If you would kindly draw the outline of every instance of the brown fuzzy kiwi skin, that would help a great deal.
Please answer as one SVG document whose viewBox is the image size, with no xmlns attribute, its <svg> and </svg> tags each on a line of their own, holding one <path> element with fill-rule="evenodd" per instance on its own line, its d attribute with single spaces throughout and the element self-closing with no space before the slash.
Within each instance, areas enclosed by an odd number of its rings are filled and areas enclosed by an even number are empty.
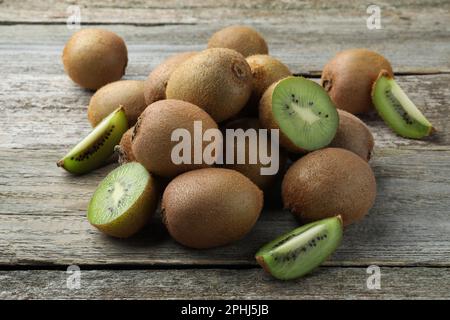
<svg viewBox="0 0 450 320">
<path fill-rule="evenodd" d="M 262 190 L 266 190 L 274 184 L 281 171 L 282 173 L 287 161 L 287 156 L 285 151 L 281 149 L 279 151 L 279 169 L 278 174 L 272 175 L 261 175 L 261 168 L 270 166 L 259 163 L 253 164 L 248 164 L 249 154 L 249 144 L 246 143 L 246 164 L 240 164 L 236 163 L 236 156 L 237 152 L 236 145 L 234 150 L 235 158 L 235 164 L 224 164 L 222 167 L 238 171 L 248 178 Z M 256 129 L 256 132 L 262 128 L 258 119 L 256 118 L 240 118 L 226 123 L 223 128 L 224 136 L 225 138 L 225 129 L 243 129 L 244 131 L 248 129 Z M 268 140 L 268 146 L 263 146 L 258 144 L 258 153 L 260 148 L 270 148 L 270 137 Z M 226 153 L 226 149 L 224 144 L 225 153 L 224 154 L 224 160 Z M 248 142 L 247 138 L 245 142 Z"/>
<path fill-rule="evenodd" d="M 166 97 L 166 89 L 167 83 L 172 73 L 178 66 L 189 58 L 193 56 L 199 52 L 183 52 L 170 57 L 165 60 L 153 70 L 150 73 L 144 83 L 144 94 L 146 105 L 150 105 L 154 102 L 165 99 Z"/>
<path fill-rule="evenodd" d="M 323 70 L 321 80 L 322 85 L 329 94 L 331 98 L 338 108 L 356 114 L 366 113 L 374 109 L 371 97 L 371 91 L 373 82 L 377 79 L 378 75 L 382 69 L 386 69 L 390 76 L 393 76 L 392 67 L 388 60 L 378 53 L 365 49 L 349 49 L 339 53 L 326 64 Z"/>
<path fill-rule="evenodd" d="M 128 213 L 120 216 L 113 221 L 107 224 L 92 224 L 98 229 L 108 235 L 119 238 L 127 238 L 133 235 L 143 228 L 149 221 L 155 212 L 159 198 L 159 189 L 154 177 L 150 176 L 150 179 L 143 193 L 142 194 L 128 211 Z M 146 212 L 149 214 L 141 214 Z"/>
<path fill-rule="evenodd" d="M 216 122 L 202 109 L 190 103 L 184 101 L 167 99 L 155 102 L 146 108 L 139 118 L 134 130 L 132 140 L 132 152 L 136 160 L 143 165 L 150 172 L 159 176 L 168 177 L 173 177 L 183 172 L 210 166 L 206 163 L 196 164 L 174 164 L 171 158 L 172 148 L 180 142 L 175 141 L 171 141 L 171 135 L 174 130 L 183 128 L 189 131 L 191 135 L 191 144 L 193 147 L 194 131 L 194 121 L 201 121 L 203 133 L 208 129 L 214 128 L 218 128 Z M 210 142 L 203 142 L 204 149 Z"/>
<path fill-rule="evenodd" d="M 272 84 L 264 93 L 260 101 L 259 106 L 259 119 L 262 126 L 267 129 L 280 129 L 273 115 L 272 108 L 272 97 L 274 89 L 279 81 Z M 279 141 L 280 145 L 290 152 L 295 153 L 306 153 L 307 151 L 303 149 L 298 147 L 293 143 L 290 140 L 281 130 L 279 130 Z"/>
<path fill-rule="evenodd" d="M 208 42 L 208 48 L 227 48 L 232 49 L 240 53 L 245 57 L 257 54 L 268 54 L 268 47 L 266 42 L 262 35 L 254 29 L 247 26 L 236 25 L 227 27 L 218 31 L 212 35 Z"/>
<path fill-rule="evenodd" d="M 119 164 L 124 164 L 130 162 L 136 161 L 132 151 L 132 137 L 134 129 L 134 127 L 131 127 L 124 133 L 121 139 L 119 145 L 115 146 L 115 150 L 118 154 L 118 160 Z"/>
<path fill-rule="evenodd" d="M 122 106 L 125 112 L 129 126 L 133 126 L 136 122 L 139 116 L 147 106 L 145 102 L 143 93 L 144 85 L 144 81 L 130 80 L 120 80 L 108 84 L 99 89 L 91 98 L 88 108 L 88 118 L 92 126 L 94 127 L 103 120 L 103 119 L 120 106 Z"/>
<path fill-rule="evenodd" d="M 374 138 L 371 132 L 364 122 L 354 115 L 343 110 L 338 109 L 339 119 L 339 126 L 335 137 L 328 147 L 342 148 L 351 151 L 360 156 L 363 160 L 369 161 L 374 147 Z"/>
<path fill-rule="evenodd" d="M 282 197 L 284 206 L 303 222 L 309 222 L 341 214 L 345 226 L 362 219 L 373 205 L 376 197 L 376 183 L 374 175 L 368 163 L 352 152 L 339 148 L 326 148 L 308 154 L 295 162 L 288 170 L 282 182 Z"/>
<path fill-rule="evenodd" d="M 234 50 L 219 48 L 205 50 L 195 55 L 187 60 L 174 70 L 168 82 L 166 90 L 166 97 L 169 99 L 176 99 L 190 102 L 200 107 L 210 114 L 217 123 L 228 119 L 239 113 L 249 99 L 252 89 L 252 79 L 250 67 L 243 56 Z"/>
<path fill-rule="evenodd" d="M 119 80 L 124 74 L 128 61 L 126 45 L 122 38 L 110 31 L 101 29 L 82 29 L 74 34 L 65 45 L 62 56 L 65 71 L 74 82 L 84 88 L 95 90 L 111 82 Z"/>
<path fill-rule="evenodd" d="M 292 73 L 287 66 L 277 59 L 268 55 L 253 55 L 246 58 L 252 72 L 253 86 L 252 94 L 249 100 L 247 108 L 256 109 L 262 96 L 269 86 L 275 82 L 292 75 Z"/>
<path fill-rule="evenodd" d="M 263 192 L 245 176 L 233 170 L 218 168 L 208 168 L 187 172 L 177 177 L 169 183 L 163 194 L 162 203 L 163 220 L 171 236 L 182 245 L 193 248 L 202 249 L 211 248 L 228 244 L 243 238 L 252 228 L 258 219 L 263 206 Z"/>
</svg>

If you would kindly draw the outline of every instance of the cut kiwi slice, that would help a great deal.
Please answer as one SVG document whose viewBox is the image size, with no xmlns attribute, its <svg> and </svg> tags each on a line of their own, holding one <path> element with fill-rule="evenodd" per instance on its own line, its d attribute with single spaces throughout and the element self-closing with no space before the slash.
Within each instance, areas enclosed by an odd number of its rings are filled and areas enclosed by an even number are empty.
<svg viewBox="0 0 450 320">
<path fill-rule="evenodd" d="M 276 278 L 283 280 L 287 280 L 300 277 L 310 272 L 317 267 L 331 255 L 339 245 L 342 239 L 343 227 L 341 216 L 337 216 L 310 223 L 296 229 L 277 238 L 264 246 L 257 252 L 256 257 L 257 262 L 269 273 Z"/>
<path fill-rule="evenodd" d="M 379 75 L 372 88 L 372 100 L 375 107 L 381 117 L 398 135 L 409 138 L 419 139 L 429 135 L 435 131 L 432 125 L 408 97 L 386 70 L 382 70 Z"/>
<path fill-rule="evenodd" d="M 89 172 L 103 165 L 108 158 L 114 153 L 114 147 L 119 143 L 122 136 L 128 129 L 128 125 L 124 110 L 121 106 L 113 112 L 99 123 L 88 136 L 79 143 L 63 158 L 57 162 L 57 166 L 63 168 L 69 172 L 76 174 L 81 174 Z"/>
<path fill-rule="evenodd" d="M 100 183 L 89 204 L 87 217 L 90 223 L 100 230 L 109 235 L 122 238 L 129 237 L 138 231 L 144 226 L 155 211 L 157 200 L 157 193 L 154 180 L 145 168 L 140 164 L 136 162 L 130 162 L 119 167 L 114 170 Z"/>
<path fill-rule="evenodd" d="M 275 87 L 272 96 L 272 111 L 275 119 L 281 130 L 289 139 L 293 143 L 299 148 L 309 151 L 315 150 L 323 147 L 329 144 L 333 139 L 338 128 L 339 118 L 336 108 L 325 90 L 318 84 L 302 77 L 289 77 L 280 81 Z"/>
</svg>

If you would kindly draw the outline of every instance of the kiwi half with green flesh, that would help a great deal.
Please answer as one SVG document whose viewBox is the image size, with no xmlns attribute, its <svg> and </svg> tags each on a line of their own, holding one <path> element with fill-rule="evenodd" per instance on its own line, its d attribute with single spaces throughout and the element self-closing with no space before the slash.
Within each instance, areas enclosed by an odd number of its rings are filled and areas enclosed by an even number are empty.
<svg viewBox="0 0 450 320">
<path fill-rule="evenodd" d="M 398 135 L 409 138 L 419 139 L 429 135 L 435 131 L 432 125 L 408 97 L 392 77 L 388 71 L 382 70 L 374 84 L 372 90 L 372 100 L 378 113 L 381 117 Z"/>
<path fill-rule="evenodd" d="M 261 99 L 259 107 L 261 125 L 268 129 L 280 129 L 280 144 L 290 151 L 297 153 L 319 149 L 329 144 L 335 136 L 339 123 L 339 119 L 337 111 L 333 103 L 328 95 L 322 87 L 313 81 L 300 77 L 288 77 L 271 85 L 266 91 Z"/>
<path fill-rule="evenodd" d="M 256 260 L 265 270 L 277 279 L 286 280 L 294 279 L 302 276 L 310 272 L 321 264 L 334 252 L 341 242 L 342 238 L 343 230 L 342 220 L 340 216 L 336 216 L 311 223 L 298 228 L 277 238 L 264 246 L 256 253 Z"/>
<path fill-rule="evenodd" d="M 114 170 L 100 183 L 93 196 L 89 204 L 87 217 L 90 223 L 103 232 L 114 237 L 125 238 L 134 234 L 144 226 L 155 211 L 158 199 L 157 190 L 154 179 L 142 165 L 136 162 L 130 162 L 119 167 Z"/>
<path fill-rule="evenodd" d="M 81 174 L 89 172 L 105 164 L 106 160 L 113 155 L 115 146 L 118 144 L 122 136 L 128 128 L 127 118 L 122 107 L 120 107 L 100 122 L 86 138 L 79 143 L 65 156 L 61 160 L 57 162 L 57 166 L 63 168 L 69 172 L 76 174 Z"/>
<path fill-rule="evenodd" d="M 88 118 L 92 126 L 95 127 L 103 119 L 120 106 L 122 106 L 126 115 L 128 122 L 130 126 L 134 125 L 140 115 L 146 107 L 147 105 L 144 98 L 144 82 L 136 80 L 120 80 L 108 84 L 102 87 L 91 97 L 88 108 Z"/>
<path fill-rule="evenodd" d="M 364 122 L 354 115 L 343 110 L 338 109 L 339 119 L 339 127 L 335 136 L 329 147 L 334 147 L 346 149 L 355 153 L 365 160 L 369 162 L 374 146 L 374 139 L 371 132 Z"/>
</svg>

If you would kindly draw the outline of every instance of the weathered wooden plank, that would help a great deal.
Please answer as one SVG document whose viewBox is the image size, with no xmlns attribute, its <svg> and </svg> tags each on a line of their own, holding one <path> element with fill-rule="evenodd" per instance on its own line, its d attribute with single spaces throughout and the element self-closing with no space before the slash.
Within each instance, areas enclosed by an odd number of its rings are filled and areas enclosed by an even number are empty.
<svg viewBox="0 0 450 320">
<path fill-rule="evenodd" d="M 73 2 L 49 1 L 40 0 L 36 1 L 29 0 L 17 2 L 12 0 L 4 0 L 0 5 L 0 21 L 12 23 L 18 22 L 37 23 L 47 22 L 56 23 L 65 23 L 68 15 L 67 9 L 71 5 L 78 5 L 81 10 L 81 18 L 83 23 L 114 23 L 149 24 L 176 23 L 182 24 L 215 22 L 219 20 L 236 21 L 254 21 L 260 23 L 270 23 L 284 21 L 291 23 L 303 23 L 309 17 L 320 21 L 323 16 L 337 16 L 341 19 L 358 19 L 362 20 L 368 16 L 367 10 L 368 2 L 359 0 L 345 3 L 338 1 L 304 1 L 288 0 L 276 2 L 270 1 L 250 0 L 245 2 L 234 0 L 204 0 L 200 1 L 154 0 L 150 1 L 140 0 L 124 4 L 123 1 L 107 0 L 93 2 L 86 0 Z M 421 19 L 425 18 L 431 20 L 433 16 L 438 21 L 445 17 L 450 7 L 449 2 L 436 0 L 428 1 L 418 1 L 402 0 L 394 4 L 378 3 L 381 9 L 382 17 L 414 23 L 413 19 L 419 15 Z"/>
<path fill-rule="evenodd" d="M 335 21 L 340 15 L 323 17 L 323 21 L 302 22 L 301 28 L 297 23 L 289 23 L 283 20 L 278 24 L 253 24 L 267 39 L 271 54 L 279 58 L 291 67 L 294 72 L 317 75 L 327 61 L 340 50 L 357 47 L 366 47 L 379 52 L 386 56 L 392 63 L 396 72 L 405 73 L 450 72 L 450 49 L 448 45 L 450 38 L 448 30 L 444 23 L 429 21 L 430 26 L 422 25 L 421 17 L 411 20 L 420 24 L 411 26 L 411 22 L 402 20 L 396 21 L 380 30 L 367 30 L 364 19 L 358 18 L 353 24 L 346 21 Z M 129 66 L 127 70 L 127 75 L 142 75 L 148 72 L 165 57 L 176 52 L 203 49 L 212 33 L 231 22 L 223 22 L 222 24 L 214 23 L 181 26 L 175 25 L 141 26 L 127 25 L 117 25 L 99 26 L 116 32 L 124 38 L 128 45 L 130 56 Z M 3 72 L 34 74 L 42 73 L 45 69 L 45 74 L 60 74 L 61 67 L 60 56 L 64 44 L 73 32 L 64 25 L 3 25 L 0 28 L 0 49 L 2 53 L 0 62 L 8 68 Z"/>
<path fill-rule="evenodd" d="M 260 269 L 245 269 L 237 270 L 215 269 L 155 270 L 109 270 L 81 271 L 80 289 L 67 289 L 68 274 L 64 271 L 31 270 L 27 271 L 0 271 L 0 299 L 450 299 L 450 268 L 381 268 L 381 289 L 368 289 L 366 268 L 340 268 L 326 267 L 317 270 L 308 276 L 294 281 L 284 282 L 273 279 L 267 275 Z"/>
<path fill-rule="evenodd" d="M 266 208 L 254 229 L 246 238 L 230 246 L 204 251 L 192 250 L 182 247 L 171 240 L 158 218 L 150 226 L 135 237 L 127 240 L 116 240 L 102 235 L 88 224 L 85 214 L 88 201 L 97 184 L 112 167 L 107 167 L 95 173 L 80 177 L 73 177 L 56 168 L 52 162 L 57 155 L 55 151 L 30 150 L 10 151 L 2 150 L 0 164 L 0 265 L 69 264 L 131 264 L 150 265 L 159 264 L 244 265 L 255 264 L 253 255 L 260 246 L 276 236 L 297 226 L 296 222 L 290 214 L 280 209 L 279 191 L 276 187 L 266 193 Z M 375 206 L 362 222 L 351 226 L 346 230 L 344 242 L 328 264 L 333 266 L 344 265 L 356 266 L 372 264 L 391 265 L 435 265 L 450 266 L 450 223 L 448 216 L 450 205 L 450 151 L 377 149 L 372 163 L 378 183 L 378 194 Z"/>
<path fill-rule="evenodd" d="M 91 130 L 90 126 L 87 120 L 87 107 L 91 93 L 76 86 L 63 74 L 55 75 L 46 75 L 42 69 L 39 76 L 35 75 L 6 73 L 0 85 L 0 108 L 4 121 L 0 129 L 0 148 L 5 149 L 15 148 L 20 149 L 49 149 L 63 154 Z M 450 145 L 450 110 L 447 105 L 450 100 L 450 75 L 442 74 L 440 75 L 414 76 L 398 76 L 398 81 L 412 99 L 423 111 L 437 129 L 438 133 L 424 140 L 417 140 L 405 139 L 395 135 L 383 122 L 377 115 L 365 116 L 364 119 L 371 129 L 375 137 L 377 148 L 392 147 L 428 149 L 447 149 Z M 129 78 L 142 79 L 144 75 L 129 77 Z M 60 156 L 55 152 L 54 157 Z M 5 60 L 4 65 L 8 68 Z"/>
</svg>

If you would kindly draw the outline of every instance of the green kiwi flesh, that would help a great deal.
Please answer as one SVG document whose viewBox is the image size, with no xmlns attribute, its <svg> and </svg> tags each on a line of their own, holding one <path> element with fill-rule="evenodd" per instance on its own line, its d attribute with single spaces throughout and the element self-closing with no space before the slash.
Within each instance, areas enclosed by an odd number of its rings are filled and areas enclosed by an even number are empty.
<svg viewBox="0 0 450 320">
<path fill-rule="evenodd" d="M 312 151 L 323 147 L 329 144 L 333 139 L 338 128 L 339 118 L 337 111 L 334 105 L 325 90 L 313 81 L 300 77 L 287 77 L 279 82 L 274 89 L 272 96 L 272 110 L 275 120 L 279 126 L 281 131 L 288 137 L 290 141 L 303 150 Z"/>
<path fill-rule="evenodd" d="M 155 210 L 157 199 L 155 183 L 152 177 L 142 165 L 136 162 L 130 162 L 119 167 L 114 170 L 100 183 L 91 200 L 88 207 L 88 219 L 91 224 L 107 234 L 112 236 L 124 238 L 130 236 L 140 230 L 146 223 Z"/>
<path fill-rule="evenodd" d="M 430 135 L 434 130 L 432 125 L 408 97 L 387 71 L 382 70 L 374 84 L 372 90 L 372 100 L 375 107 L 382 119 L 399 135 L 408 138 L 413 138 L 418 139 Z"/>
<path fill-rule="evenodd" d="M 69 172 L 75 174 L 82 174 L 87 173 L 105 164 L 106 160 L 113 155 L 115 146 L 119 143 L 122 136 L 128 129 L 127 119 L 124 111 L 121 106 L 105 118 L 94 128 L 88 136 L 79 143 L 65 156 L 57 162 L 57 166 L 63 168 Z"/>
<path fill-rule="evenodd" d="M 265 270 L 277 279 L 286 280 L 294 279 L 302 276 L 310 272 L 322 263 L 334 252 L 341 242 L 343 231 L 343 226 L 341 216 L 337 216 L 307 224 L 281 236 L 270 242 L 261 248 L 256 254 L 256 260 Z"/>
</svg>

